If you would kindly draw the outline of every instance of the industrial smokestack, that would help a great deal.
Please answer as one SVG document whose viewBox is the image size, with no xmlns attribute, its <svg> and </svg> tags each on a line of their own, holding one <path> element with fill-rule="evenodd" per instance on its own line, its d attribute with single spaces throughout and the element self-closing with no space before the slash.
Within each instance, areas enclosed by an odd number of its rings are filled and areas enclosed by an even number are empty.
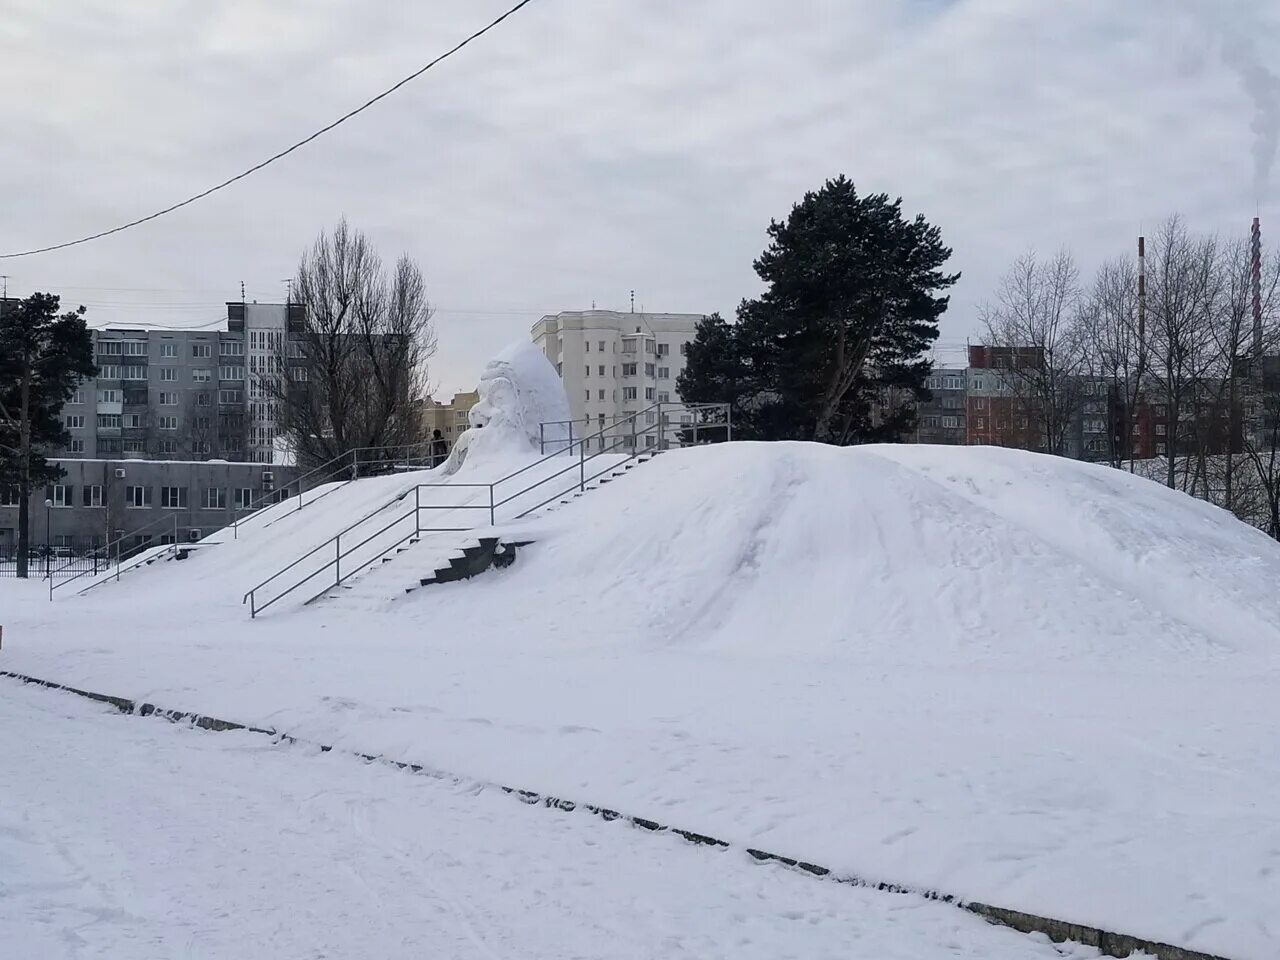
<svg viewBox="0 0 1280 960">
<path fill-rule="evenodd" d="M 1139 356 L 1143 356 L 1145 341 L 1146 295 L 1145 272 L 1145 239 L 1142 235 L 1138 237 L 1138 322 Z"/>
<path fill-rule="evenodd" d="M 1260 217 L 1255 217 L 1252 222 L 1251 237 L 1251 278 L 1253 337 L 1253 356 L 1260 359 L 1262 352 L 1262 317 L 1261 294 L 1261 275 L 1262 253 L 1260 223 Z"/>
</svg>

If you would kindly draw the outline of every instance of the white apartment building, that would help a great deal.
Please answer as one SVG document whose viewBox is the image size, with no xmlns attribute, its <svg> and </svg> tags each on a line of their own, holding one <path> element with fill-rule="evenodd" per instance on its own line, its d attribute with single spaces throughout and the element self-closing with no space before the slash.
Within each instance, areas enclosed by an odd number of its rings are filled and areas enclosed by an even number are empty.
<svg viewBox="0 0 1280 960">
<path fill-rule="evenodd" d="M 657 403 L 679 403 L 675 380 L 685 368 L 687 345 L 694 339 L 701 314 L 627 313 L 603 310 L 567 311 L 543 317 L 532 328 L 532 338 L 555 366 L 565 386 L 574 420 L 591 422 L 574 428 L 594 431 Z M 657 415 L 649 413 L 650 423 Z"/>
</svg>

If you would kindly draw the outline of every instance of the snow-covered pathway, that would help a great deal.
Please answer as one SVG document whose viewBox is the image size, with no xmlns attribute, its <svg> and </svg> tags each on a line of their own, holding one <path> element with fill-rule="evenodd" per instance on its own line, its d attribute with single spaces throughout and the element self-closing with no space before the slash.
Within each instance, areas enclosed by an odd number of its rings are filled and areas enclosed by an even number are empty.
<svg viewBox="0 0 1280 960">
<path fill-rule="evenodd" d="M 5 956 L 27 958 L 321 958 L 681 957 L 1022 958 L 1093 957 L 1091 949 L 1047 945 L 933 902 L 839 886 L 750 861 L 744 854 L 700 848 L 580 814 L 521 810 L 509 796 L 465 790 L 375 764 L 278 744 L 251 734 L 212 734 L 151 719 L 124 717 L 67 695 L 4 681 L 0 704 L 0 939 Z"/>
</svg>

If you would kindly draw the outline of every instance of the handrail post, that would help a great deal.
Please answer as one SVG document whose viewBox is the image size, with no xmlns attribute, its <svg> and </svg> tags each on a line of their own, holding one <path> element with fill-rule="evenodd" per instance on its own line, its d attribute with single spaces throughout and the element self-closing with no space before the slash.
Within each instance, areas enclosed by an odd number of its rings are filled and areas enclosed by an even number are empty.
<svg viewBox="0 0 1280 960">
<path fill-rule="evenodd" d="M 579 485 L 581 493 L 585 491 L 585 460 L 586 446 L 587 442 L 585 438 L 579 442 L 580 465 L 580 481 Z"/>
<path fill-rule="evenodd" d="M 496 511 L 494 503 L 495 499 L 494 492 L 494 484 L 490 483 L 489 486 L 490 510 L 491 518 L 491 526 L 496 525 Z"/>
<path fill-rule="evenodd" d="M 359 467 L 358 452 L 357 448 L 352 448 L 352 480 L 359 480 Z"/>
<path fill-rule="evenodd" d="M 545 455 L 545 422 L 539 422 L 540 440 L 540 455 Z"/>
<path fill-rule="evenodd" d="M 334 537 L 335 547 L 335 586 L 340 583 L 340 562 L 341 558 L 340 543 L 340 539 L 341 533 Z"/>
<path fill-rule="evenodd" d="M 420 497 L 421 484 L 415 485 L 415 536 L 421 535 L 420 520 L 421 512 Z"/>
<path fill-rule="evenodd" d="M 635 456 L 638 450 L 637 441 L 637 426 L 638 412 L 632 415 L 631 420 L 631 436 L 632 442 L 631 444 L 632 456 Z"/>
</svg>

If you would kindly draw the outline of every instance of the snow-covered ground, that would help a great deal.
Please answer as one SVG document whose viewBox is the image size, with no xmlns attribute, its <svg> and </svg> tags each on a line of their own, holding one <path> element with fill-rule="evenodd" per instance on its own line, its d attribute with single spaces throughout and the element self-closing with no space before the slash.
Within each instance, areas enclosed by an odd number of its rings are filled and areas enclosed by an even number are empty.
<svg viewBox="0 0 1280 960">
<path fill-rule="evenodd" d="M 739 444 L 671 452 L 555 513 L 511 528 L 537 541 L 512 568 L 463 583 L 329 601 L 249 622 L 232 587 L 235 564 L 217 560 L 226 577 L 204 576 L 200 559 L 162 565 L 86 595 L 49 604 L 37 590 L 0 592 L 5 639 L 0 668 L 290 732 L 300 736 L 618 809 L 868 877 L 887 879 L 1248 960 L 1271 960 L 1280 950 L 1280 629 L 1280 547 L 1212 506 L 1114 470 L 1006 450 Z M 414 581 L 421 545 L 386 566 Z M 256 554 L 251 536 L 239 548 L 247 564 Z"/>
<path fill-rule="evenodd" d="M 281 744 L 250 734 L 212 734 L 152 718 L 125 717 L 65 694 L 5 683 L 0 698 L 0 956 L 36 960 L 69 957 L 108 960 L 239 960 L 255 957 L 391 960 L 428 957 L 497 958 L 837 958 L 844 960 L 1025 960 L 1097 957 L 1093 950 L 1050 946 L 937 903 L 842 886 L 751 861 L 744 853 L 698 847 L 581 814 L 523 810 L 511 797 Z"/>
</svg>

